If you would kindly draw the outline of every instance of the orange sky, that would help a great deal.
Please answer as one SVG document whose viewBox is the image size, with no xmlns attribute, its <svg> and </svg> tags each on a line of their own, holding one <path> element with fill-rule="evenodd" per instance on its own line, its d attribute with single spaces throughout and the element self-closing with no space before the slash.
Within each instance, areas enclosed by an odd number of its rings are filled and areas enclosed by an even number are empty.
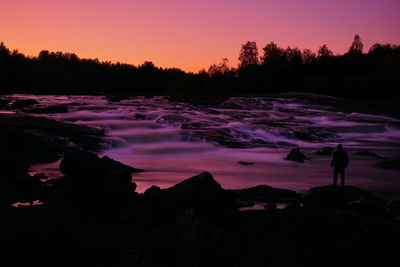
<svg viewBox="0 0 400 267">
<path fill-rule="evenodd" d="M 162 67 L 178 67 L 188 71 L 197 71 L 219 61 L 224 57 L 228 58 L 234 67 L 237 63 L 237 59 L 241 44 L 248 40 L 257 41 L 259 49 L 272 40 L 282 47 L 293 46 L 315 50 L 324 42 L 336 53 L 343 53 L 350 45 L 354 34 L 359 33 L 367 49 L 375 42 L 383 42 L 400 43 L 400 0 L 293 0 L 289 1 L 279 0 L 168 0 L 67 0 L 0 0 L 0 39 L 8 47 L 35 56 L 42 50 L 72 52 L 83 58 L 97 58 L 114 62 L 118 61 L 137 65 L 149 60 Z"/>
</svg>

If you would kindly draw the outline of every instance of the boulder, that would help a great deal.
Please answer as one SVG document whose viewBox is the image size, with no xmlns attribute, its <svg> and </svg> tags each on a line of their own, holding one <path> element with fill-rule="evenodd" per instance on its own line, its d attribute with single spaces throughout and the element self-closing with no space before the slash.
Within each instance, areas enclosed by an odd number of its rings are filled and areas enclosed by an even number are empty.
<svg viewBox="0 0 400 267">
<path fill-rule="evenodd" d="M 355 201 L 363 199 L 368 196 L 368 193 L 362 189 L 352 186 L 336 186 L 328 185 L 330 186 L 315 187 L 310 189 L 309 192 L 311 194 L 328 194 L 331 192 L 339 193 L 346 201 Z"/>
<path fill-rule="evenodd" d="M 299 198 L 295 191 L 283 189 L 275 188 L 265 185 L 260 185 L 254 187 L 238 190 L 231 190 L 239 200 L 245 200 L 269 202 L 287 202 Z"/>
<path fill-rule="evenodd" d="M 322 187 L 317 187 L 310 189 L 308 194 L 304 202 L 304 207 L 308 209 L 312 209 L 328 211 L 332 211 L 344 209 L 347 205 L 349 201 L 356 201 L 362 199 L 367 193 L 363 190 L 359 188 L 351 186 L 340 187 L 338 186 L 324 186 Z"/>
<path fill-rule="evenodd" d="M 40 103 L 36 100 L 32 99 L 23 99 L 21 100 L 16 100 L 16 101 L 12 103 L 11 108 L 14 109 L 21 109 L 32 106 Z"/>
<path fill-rule="evenodd" d="M 299 162 L 304 162 L 304 161 L 306 158 L 306 156 L 301 152 L 299 148 L 296 148 L 291 150 L 285 159 L 285 160 L 289 160 Z"/>
<path fill-rule="evenodd" d="M 84 180 L 88 181 L 99 182 L 126 183 L 131 183 L 131 173 L 143 171 L 123 164 L 107 157 L 99 158 L 95 153 L 84 151 L 74 151 L 65 154 L 63 159 L 60 164 L 60 170 L 67 178 Z"/>
<path fill-rule="evenodd" d="M 324 147 L 319 150 L 315 152 L 315 154 L 320 155 L 332 155 L 333 153 L 333 149 L 330 147 Z"/>
<path fill-rule="evenodd" d="M 245 166 L 250 165 L 254 165 L 254 163 L 250 162 L 242 161 L 238 161 L 238 164 Z"/>
<path fill-rule="evenodd" d="M 0 109 L 2 109 L 6 107 L 8 105 L 9 101 L 10 100 L 4 99 L 0 99 Z"/>
<path fill-rule="evenodd" d="M 198 175 L 187 179 L 169 188 L 162 191 L 161 204 L 167 212 L 174 214 L 181 213 L 189 208 L 193 207 L 197 209 L 200 213 L 215 216 L 219 216 L 236 209 L 236 200 L 234 196 L 231 192 L 225 190 L 216 182 L 211 174 L 207 172 L 203 172 Z"/>
<path fill-rule="evenodd" d="M 375 165 L 381 168 L 390 169 L 395 169 L 399 170 L 400 168 L 400 160 L 387 160 L 379 162 Z"/>
<path fill-rule="evenodd" d="M 395 216 L 400 217 L 400 200 L 396 200 L 389 202 L 386 206 L 386 207 L 391 213 L 392 214 Z"/>
<path fill-rule="evenodd" d="M 134 118 L 138 120 L 142 120 L 146 119 L 146 116 L 144 114 L 138 113 L 134 115 Z"/>
<path fill-rule="evenodd" d="M 60 105 L 56 105 L 45 107 L 41 107 L 28 109 L 24 109 L 24 112 L 31 113 L 45 114 L 62 113 L 67 113 L 68 111 L 68 106 L 64 104 L 58 104 Z"/>
</svg>

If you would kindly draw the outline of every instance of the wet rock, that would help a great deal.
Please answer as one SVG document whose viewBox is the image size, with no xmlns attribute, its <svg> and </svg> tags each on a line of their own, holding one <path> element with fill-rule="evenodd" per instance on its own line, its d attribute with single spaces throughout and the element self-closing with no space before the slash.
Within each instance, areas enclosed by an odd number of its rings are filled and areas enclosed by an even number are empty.
<svg viewBox="0 0 400 267">
<path fill-rule="evenodd" d="M 320 155 L 331 155 L 333 154 L 333 150 L 332 147 L 323 147 L 323 148 L 315 152 L 315 154 Z"/>
<path fill-rule="evenodd" d="M 392 214 L 395 216 L 400 217 L 400 200 L 396 200 L 389 202 L 386 206 L 386 207 L 391 213 Z"/>
<path fill-rule="evenodd" d="M 31 99 L 24 99 L 20 100 L 17 100 L 12 103 L 11 106 L 12 109 L 21 109 L 32 106 L 36 104 L 39 104 L 39 102 L 35 100 Z"/>
<path fill-rule="evenodd" d="M 264 207 L 266 210 L 276 210 L 277 208 L 277 204 L 274 202 L 269 202 L 265 204 Z"/>
<path fill-rule="evenodd" d="M 0 125 L 10 127 L 21 130 L 27 130 L 49 134 L 53 134 L 61 136 L 89 135 L 93 135 L 100 136 L 103 134 L 103 130 L 101 129 L 85 126 L 62 122 L 47 118 L 41 117 L 24 116 L 14 115 L 10 115 L 6 116 L 0 116 Z"/>
<path fill-rule="evenodd" d="M 170 125 L 175 125 L 179 124 L 179 125 L 190 122 L 191 120 L 192 119 L 183 116 L 177 115 L 164 115 L 160 117 L 155 121 L 158 123 L 166 123 Z"/>
<path fill-rule="evenodd" d="M 368 196 L 368 193 L 364 190 L 357 187 L 351 186 L 336 186 L 328 185 L 330 186 L 315 187 L 310 189 L 309 192 L 312 194 L 323 194 L 332 192 L 340 194 L 346 201 L 355 201 L 360 200 Z"/>
<path fill-rule="evenodd" d="M 45 107 L 36 108 L 28 109 L 24 109 L 24 112 L 29 113 L 47 114 L 62 113 L 67 113 L 68 111 L 68 105 L 62 104 L 58 105 L 56 105 Z"/>
<path fill-rule="evenodd" d="M 162 206 L 171 213 L 180 213 L 189 208 L 194 207 L 202 213 L 212 216 L 219 216 L 228 212 L 236 209 L 236 200 L 232 193 L 225 190 L 216 182 L 211 174 L 207 172 L 203 172 L 176 185 L 162 191 Z"/>
<path fill-rule="evenodd" d="M 301 131 L 299 130 L 293 131 L 293 137 L 296 139 L 307 141 L 316 142 L 324 141 L 327 139 L 335 136 L 335 134 L 329 130 L 325 128 L 318 128 L 315 127 L 311 128 L 305 129 Z"/>
<path fill-rule="evenodd" d="M 108 102 L 120 102 L 122 100 L 128 99 L 128 97 L 122 96 L 108 96 L 107 99 Z"/>
<path fill-rule="evenodd" d="M 296 148 L 291 150 L 285 159 L 285 160 L 289 160 L 299 162 L 304 162 L 304 161 L 306 158 L 306 156 L 301 152 L 299 148 Z"/>
<path fill-rule="evenodd" d="M 310 194 L 305 198 L 304 203 L 304 208 L 311 210 L 332 211 L 343 209 L 347 206 L 347 201 L 341 193 L 340 188 L 333 186 L 319 188 L 312 191 L 310 189 Z"/>
<path fill-rule="evenodd" d="M 353 202 L 348 205 L 347 209 L 357 214 L 357 215 L 366 216 L 373 218 L 389 218 L 390 216 L 388 212 L 383 207 L 371 202 Z"/>
<path fill-rule="evenodd" d="M 242 161 L 238 161 L 238 165 L 239 164 L 244 166 L 253 165 L 255 164 L 251 162 Z"/>
<path fill-rule="evenodd" d="M 33 174 L 33 179 L 37 180 L 38 181 L 45 180 L 49 178 L 43 173 L 38 173 L 34 175 Z"/>
<path fill-rule="evenodd" d="M 244 98 L 232 97 L 220 105 L 221 108 L 228 109 L 234 109 L 253 110 L 272 110 L 273 106 L 269 99 L 265 98 Z"/>
<path fill-rule="evenodd" d="M 131 173 L 143 171 L 123 164 L 107 157 L 99 158 L 95 153 L 84 151 L 74 151 L 65 154 L 63 159 L 60 164 L 60 170 L 63 174 L 72 179 L 78 179 L 96 182 L 105 182 L 110 181 L 116 183 L 131 183 Z"/>
<path fill-rule="evenodd" d="M 357 152 L 356 155 L 365 156 L 379 157 L 378 156 L 375 152 L 372 152 L 368 150 L 361 150 Z"/>
<path fill-rule="evenodd" d="M 250 200 L 254 201 L 273 202 L 287 202 L 294 199 L 299 198 L 295 191 L 271 187 L 266 185 L 260 185 L 254 187 L 238 190 L 231 190 L 239 200 Z"/>
<path fill-rule="evenodd" d="M 389 169 L 393 169 L 400 170 L 400 160 L 387 160 L 385 161 L 381 161 L 375 165 L 381 168 Z"/>
<path fill-rule="evenodd" d="M 0 99 L 0 109 L 4 109 L 8 105 L 9 101 L 8 99 Z"/>
<path fill-rule="evenodd" d="M 139 120 L 143 120 L 147 118 L 146 117 L 144 114 L 137 113 L 139 114 L 136 114 L 134 115 L 135 119 Z"/>
<path fill-rule="evenodd" d="M 319 187 L 311 188 L 304 202 L 304 207 L 308 209 L 313 209 L 329 211 L 344 209 L 347 205 L 349 201 L 356 201 L 367 195 L 365 191 L 359 188 L 351 186 L 343 186 L 345 187 L 337 186 L 325 186 Z"/>
</svg>

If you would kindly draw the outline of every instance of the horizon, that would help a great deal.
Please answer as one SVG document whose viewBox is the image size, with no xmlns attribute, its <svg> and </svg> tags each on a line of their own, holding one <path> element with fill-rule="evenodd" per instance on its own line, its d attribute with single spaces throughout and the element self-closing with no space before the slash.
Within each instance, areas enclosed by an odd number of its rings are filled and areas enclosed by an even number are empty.
<svg viewBox="0 0 400 267">
<path fill-rule="evenodd" d="M 241 45 L 247 41 L 256 41 L 260 52 L 267 43 L 274 42 L 282 48 L 295 47 L 317 51 L 318 47 L 325 44 L 336 54 L 343 54 L 348 50 L 355 34 L 359 34 L 364 44 L 365 53 L 375 43 L 400 44 L 400 20 L 397 15 L 400 3 L 392 0 L 379 1 L 343 1 L 333 4 L 326 1 L 309 0 L 304 3 L 254 0 L 250 2 L 238 1 L 232 3 L 228 1 L 196 1 L 186 2 L 177 0 L 167 3 L 157 0 L 142 3 L 122 0 L 112 2 L 102 1 L 57 1 L 41 0 L 34 3 L 26 1 L 1 1 L 0 6 L 3 11 L 0 19 L 2 42 L 12 50 L 16 49 L 27 56 L 37 56 L 40 51 L 47 50 L 54 52 L 75 53 L 81 58 L 97 58 L 101 61 L 119 62 L 138 66 L 149 60 L 161 68 L 177 68 L 194 73 L 220 62 L 222 58 L 228 58 L 231 67 L 236 67 Z"/>
</svg>

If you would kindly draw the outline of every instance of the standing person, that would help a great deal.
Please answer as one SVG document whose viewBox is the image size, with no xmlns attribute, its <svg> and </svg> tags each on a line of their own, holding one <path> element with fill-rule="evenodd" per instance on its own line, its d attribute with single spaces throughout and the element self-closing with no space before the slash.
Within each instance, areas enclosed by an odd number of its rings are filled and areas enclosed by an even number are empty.
<svg viewBox="0 0 400 267">
<path fill-rule="evenodd" d="M 331 167 L 335 168 L 334 169 L 334 175 L 333 173 L 334 178 L 333 185 L 337 185 L 337 182 L 338 176 L 340 173 L 341 181 L 341 186 L 344 186 L 345 180 L 345 168 L 348 166 L 349 160 L 347 153 L 343 150 L 343 145 L 339 144 L 337 147 L 337 151 L 334 154 L 331 163 Z"/>
</svg>

